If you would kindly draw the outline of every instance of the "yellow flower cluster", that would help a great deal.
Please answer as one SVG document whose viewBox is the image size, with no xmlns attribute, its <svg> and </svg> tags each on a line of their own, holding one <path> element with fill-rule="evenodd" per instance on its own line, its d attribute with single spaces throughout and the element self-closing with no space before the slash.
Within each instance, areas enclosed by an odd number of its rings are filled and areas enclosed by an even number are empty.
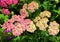
<svg viewBox="0 0 60 42">
<path fill-rule="evenodd" d="M 57 35 L 59 31 L 59 24 L 55 21 L 51 22 L 50 23 L 49 30 L 48 28 L 49 35 Z"/>
<path fill-rule="evenodd" d="M 29 32 L 33 33 L 36 29 L 36 27 L 34 23 L 33 22 L 32 20 L 31 22 L 28 27 L 30 27 L 26 30 Z"/>
<path fill-rule="evenodd" d="M 40 13 L 40 17 L 43 17 L 41 18 L 46 17 L 51 17 L 51 12 L 47 11 L 44 11 Z"/>
<path fill-rule="evenodd" d="M 44 11 L 40 13 L 40 15 L 35 18 L 34 21 L 35 22 L 37 27 L 39 27 L 39 29 L 45 31 L 48 26 L 47 22 L 48 24 L 48 20 L 49 21 L 47 17 L 50 17 L 51 15 L 52 14 L 48 11 Z"/>
<path fill-rule="evenodd" d="M 43 18 L 35 24 L 37 25 L 35 26 L 38 26 L 40 30 L 41 30 L 45 31 L 48 26 L 47 23 L 49 21 L 48 18 Z"/>
</svg>

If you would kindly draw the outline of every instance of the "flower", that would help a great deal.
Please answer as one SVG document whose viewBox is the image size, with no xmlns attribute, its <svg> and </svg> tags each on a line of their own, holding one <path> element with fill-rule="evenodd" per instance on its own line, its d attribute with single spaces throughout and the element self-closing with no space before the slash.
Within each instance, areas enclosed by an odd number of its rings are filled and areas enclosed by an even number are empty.
<svg viewBox="0 0 60 42">
<path fill-rule="evenodd" d="M 27 17 L 28 17 L 28 11 L 27 13 L 26 9 L 21 9 L 20 11 L 20 15 L 24 17 L 24 18 Z"/>
<path fill-rule="evenodd" d="M 28 30 L 27 31 L 32 33 L 36 30 L 36 26 L 34 24 L 32 20 L 31 22 L 28 26 L 30 27 L 26 29 Z"/>
<path fill-rule="evenodd" d="M 38 15 L 37 18 L 36 16 L 34 20 L 32 21 L 37 22 L 41 19 Z"/>
<path fill-rule="evenodd" d="M 23 9 L 27 9 L 28 8 L 28 4 L 26 2 L 23 6 Z"/>
<path fill-rule="evenodd" d="M 48 18 L 43 18 L 41 19 L 37 22 L 36 21 L 36 26 L 40 28 L 38 29 L 45 31 L 48 26 L 47 22 L 48 24 Z"/>
<path fill-rule="evenodd" d="M 35 12 L 36 9 L 38 9 L 38 3 L 33 1 L 29 4 L 28 5 L 28 9 L 31 13 Z"/>
<path fill-rule="evenodd" d="M 15 23 L 15 27 L 12 29 L 12 33 L 14 36 L 18 36 L 22 34 L 23 33 L 23 29 L 24 29 L 22 25 L 19 23 Z"/>
<path fill-rule="evenodd" d="M 18 0 L 12 0 L 13 4 L 17 4 L 18 2 Z"/>
<path fill-rule="evenodd" d="M 11 5 L 12 4 L 12 0 L 7 1 L 9 0 L 4 0 L 6 4 Z"/>
<path fill-rule="evenodd" d="M 8 15 L 10 14 L 10 11 L 7 9 L 3 8 L 2 11 L 3 14 Z"/>
<path fill-rule="evenodd" d="M 3 24 L 3 28 L 5 29 L 5 32 L 10 32 L 11 31 L 14 36 L 18 36 L 22 34 L 28 27 L 28 25 L 29 25 L 31 20 L 29 19 L 25 19 L 21 17 L 23 16 L 17 15 L 13 15 L 12 18 L 7 21 Z"/>
<path fill-rule="evenodd" d="M 44 11 L 40 13 L 40 17 L 51 17 L 51 12 L 47 11 Z"/>
<path fill-rule="evenodd" d="M 12 28 L 14 28 L 14 26 L 11 22 L 10 20 L 6 21 L 2 26 L 5 30 L 11 31 Z"/>
<path fill-rule="evenodd" d="M 0 2 L 0 6 L 5 7 L 7 7 L 7 4 L 3 1 L 4 2 Z"/>
<path fill-rule="evenodd" d="M 45 31 L 48 26 L 47 23 L 43 23 L 40 21 L 36 23 L 36 26 L 40 28 L 38 29 Z"/>
<path fill-rule="evenodd" d="M 38 9 L 38 3 L 34 1 L 33 1 L 29 4 L 28 5 L 29 8 L 30 6 L 34 8 L 34 9 Z"/>
<path fill-rule="evenodd" d="M 48 31 L 50 36 L 51 35 L 57 35 L 59 32 L 59 27 L 58 29 L 59 25 L 56 21 L 52 21 L 54 22 L 50 22 L 50 25 Z"/>
<path fill-rule="evenodd" d="M 17 4 L 18 2 L 18 0 L 11 0 L 7 1 L 9 0 L 5 0 L 1 2 L 0 1 L 0 6 L 5 7 L 6 7 L 12 4 Z"/>
</svg>

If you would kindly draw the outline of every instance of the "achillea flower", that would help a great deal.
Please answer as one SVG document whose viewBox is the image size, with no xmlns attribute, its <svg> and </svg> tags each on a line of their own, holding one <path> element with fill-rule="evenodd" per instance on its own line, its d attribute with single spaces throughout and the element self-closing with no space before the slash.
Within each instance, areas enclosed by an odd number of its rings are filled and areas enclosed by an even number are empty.
<svg viewBox="0 0 60 42">
<path fill-rule="evenodd" d="M 31 20 L 29 19 L 25 19 L 25 22 L 28 26 L 31 22 Z"/>
<path fill-rule="evenodd" d="M 0 2 L 0 6 L 5 7 L 6 7 L 12 4 L 17 4 L 18 2 L 18 0 L 8 0 L 10 1 L 6 0 L 2 0 L 4 1 Z"/>
<path fill-rule="evenodd" d="M 30 6 L 34 8 L 34 9 L 38 9 L 38 3 L 34 1 L 33 1 L 29 4 L 28 5 L 29 8 Z"/>
<path fill-rule="evenodd" d="M 31 22 L 28 26 L 30 27 L 26 29 L 28 30 L 26 31 L 33 33 L 36 29 L 36 27 L 32 21 Z"/>
<path fill-rule="evenodd" d="M 3 14 L 8 15 L 10 14 L 10 11 L 8 9 L 4 9 L 3 7 L 2 12 Z"/>
<path fill-rule="evenodd" d="M 4 23 L 2 27 L 6 30 L 11 31 L 11 29 L 15 26 L 10 22 L 12 21 L 8 21 Z"/>
<path fill-rule="evenodd" d="M 33 1 L 29 4 L 28 5 L 28 9 L 32 14 L 37 8 L 38 10 L 38 3 Z"/>
<path fill-rule="evenodd" d="M 26 2 L 23 6 L 23 9 L 27 9 L 28 8 L 28 4 Z"/>
<path fill-rule="evenodd" d="M 51 17 L 51 12 L 47 11 L 44 11 L 40 13 L 40 17 Z"/>
<path fill-rule="evenodd" d="M 40 28 L 38 29 L 45 31 L 48 26 L 47 23 L 43 23 L 40 21 L 36 23 L 36 26 Z"/>
<path fill-rule="evenodd" d="M 37 22 L 41 19 L 38 15 L 36 18 L 35 16 L 34 22 Z"/>
<path fill-rule="evenodd" d="M 18 2 L 18 0 L 12 0 L 13 4 L 17 4 Z"/>
<path fill-rule="evenodd" d="M 34 8 L 30 6 L 29 8 L 28 6 L 28 10 L 32 13 L 35 12 Z"/>
<path fill-rule="evenodd" d="M 12 29 L 12 33 L 14 36 L 18 36 L 22 34 L 23 33 L 23 29 L 24 29 L 22 25 L 19 23 L 15 23 L 15 27 Z"/>
<path fill-rule="evenodd" d="M 49 21 L 48 18 L 43 18 L 39 20 L 43 23 L 47 23 Z"/>
<path fill-rule="evenodd" d="M 13 15 L 15 16 L 11 16 L 13 17 L 7 21 L 3 24 L 3 28 L 5 29 L 5 32 L 10 32 L 11 31 L 14 36 L 18 36 L 22 34 L 28 27 L 29 29 L 29 26 L 27 25 L 29 25 L 31 20 L 29 19 L 25 19 L 21 17 L 23 16 L 17 15 Z"/>
<path fill-rule="evenodd" d="M 48 18 L 43 18 L 39 20 L 36 24 L 37 27 L 39 27 L 39 29 L 45 31 L 48 26 L 47 22 L 48 24 Z"/>
<path fill-rule="evenodd" d="M 9 0 L 4 0 L 6 4 L 11 5 L 12 4 L 12 0 L 7 1 Z"/>
<path fill-rule="evenodd" d="M 4 2 L 0 2 L 0 6 L 5 7 L 7 7 L 7 4 L 3 1 Z"/>
<path fill-rule="evenodd" d="M 23 18 L 28 17 L 28 11 L 27 13 L 26 9 L 21 9 L 20 11 L 20 15 L 23 16 L 25 17 Z"/>
<path fill-rule="evenodd" d="M 50 36 L 51 35 L 57 35 L 59 32 L 59 24 L 55 21 L 51 22 L 50 21 L 50 25 L 48 31 Z"/>
<path fill-rule="evenodd" d="M 48 28 L 49 35 L 57 35 L 59 33 L 59 29 L 55 29 L 55 30 L 50 28 L 49 30 Z"/>
</svg>

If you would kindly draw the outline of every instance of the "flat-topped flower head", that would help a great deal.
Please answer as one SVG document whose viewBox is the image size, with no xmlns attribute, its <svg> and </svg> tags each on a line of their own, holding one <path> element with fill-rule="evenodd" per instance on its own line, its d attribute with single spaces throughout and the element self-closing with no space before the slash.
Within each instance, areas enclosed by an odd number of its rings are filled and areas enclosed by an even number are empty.
<svg viewBox="0 0 60 42">
<path fill-rule="evenodd" d="M 25 18 L 29 16 L 27 11 L 25 10 L 27 9 L 21 9 L 20 11 L 20 15 L 24 17 Z"/>
<path fill-rule="evenodd" d="M 36 30 L 36 26 L 34 24 L 32 20 L 31 22 L 28 26 L 27 31 L 32 33 Z"/>
<path fill-rule="evenodd" d="M 8 15 L 10 14 L 10 11 L 7 9 L 3 8 L 2 11 L 3 14 Z"/>
<path fill-rule="evenodd" d="M 28 4 L 26 2 L 23 6 L 23 9 L 27 9 L 28 8 Z"/>
<path fill-rule="evenodd" d="M 51 35 L 57 35 L 59 32 L 59 24 L 55 21 L 51 22 L 50 21 L 50 25 L 48 31 L 50 36 Z"/>
<path fill-rule="evenodd" d="M 42 17 L 49 17 L 47 18 L 51 17 L 51 12 L 47 11 L 44 11 L 40 13 L 40 17 L 44 18 Z"/>
<path fill-rule="evenodd" d="M 18 2 L 18 0 L 3 0 L 0 2 L 0 6 L 5 7 L 9 6 L 10 5 L 15 4 L 15 6 Z"/>
<path fill-rule="evenodd" d="M 34 20 L 32 21 L 37 22 L 41 19 L 38 15 L 37 18 L 36 16 Z"/>
<path fill-rule="evenodd" d="M 38 8 L 39 7 L 37 2 L 33 1 L 32 2 L 28 4 L 28 9 L 31 13 L 35 12 L 36 8 L 37 10 Z"/>
</svg>

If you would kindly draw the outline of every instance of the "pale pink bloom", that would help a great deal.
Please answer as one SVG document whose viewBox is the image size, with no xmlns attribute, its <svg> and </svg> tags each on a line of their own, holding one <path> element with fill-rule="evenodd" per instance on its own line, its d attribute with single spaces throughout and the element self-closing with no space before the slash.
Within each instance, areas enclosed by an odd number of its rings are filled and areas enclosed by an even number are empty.
<svg viewBox="0 0 60 42">
<path fill-rule="evenodd" d="M 59 24 L 55 21 L 51 22 L 50 21 L 50 25 L 48 31 L 50 36 L 51 35 L 57 35 L 59 32 Z"/>
<path fill-rule="evenodd" d="M 19 23 L 15 23 L 15 27 L 12 29 L 12 33 L 14 36 L 18 36 L 22 34 L 23 33 L 23 29 L 24 29 L 22 25 Z"/>
<path fill-rule="evenodd" d="M 14 28 L 14 25 L 10 22 L 12 21 L 8 21 L 6 22 L 1 26 L 5 29 L 12 30 L 10 29 Z"/>
<path fill-rule="evenodd" d="M 23 6 L 24 9 L 27 9 L 28 8 L 28 4 L 26 2 Z"/>
<path fill-rule="evenodd" d="M 28 11 L 27 13 L 26 9 L 21 9 L 20 11 L 20 15 L 23 16 L 25 17 L 23 18 L 28 17 Z"/>
<path fill-rule="evenodd" d="M 50 23 L 50 27 L 54 28 L 58 28 L 59 26 L 59 24 L 55 21 L 51 22 Z"/>
<path fill-rule="evenodd" d="M 34 9 L 38 9 L 38 3 L 34 1 L 33 1 L 29 4 L 28 5 L 29 8 L 30 6 L 34 8 Z"/>
<path fill-rule="evenodd" d="M 3 7 L 2 12 L 3 14 L 8 15 L 10 14 L 10 11 L 8 9 L 4 9 Z"/>
<path fill-rule="evenodd" d="M 29 19 L 25 19 L 25 22 L 28 26 L 31 22 L 31 20 Z"/>
<path fill-rule="evenodd" d="M 57 35 L 59 33 L 59 29 L 55 29 L 55 30 L 50 28 L 49 30 L 48 28 L 49 35 Z"/>
<path fill-rule="evenodd" d="M 12 0 L 13 2 L 13 4 L 17 4 L 18 2 L 18 0 Z"/>
<path fill-rule="evenodd" d="M 32 2 L 28 4 L 28 9 L 31 13 L 35 12 L 36 9 L 38 9 L 38 3 L 33 1 Z"/>
<path fill-rule="evenodd" d="M 32 13 L 35 12 L 34 8 L 30 6 L 29 8 L 28 6 L 28 10 Z"/>
</svg>

